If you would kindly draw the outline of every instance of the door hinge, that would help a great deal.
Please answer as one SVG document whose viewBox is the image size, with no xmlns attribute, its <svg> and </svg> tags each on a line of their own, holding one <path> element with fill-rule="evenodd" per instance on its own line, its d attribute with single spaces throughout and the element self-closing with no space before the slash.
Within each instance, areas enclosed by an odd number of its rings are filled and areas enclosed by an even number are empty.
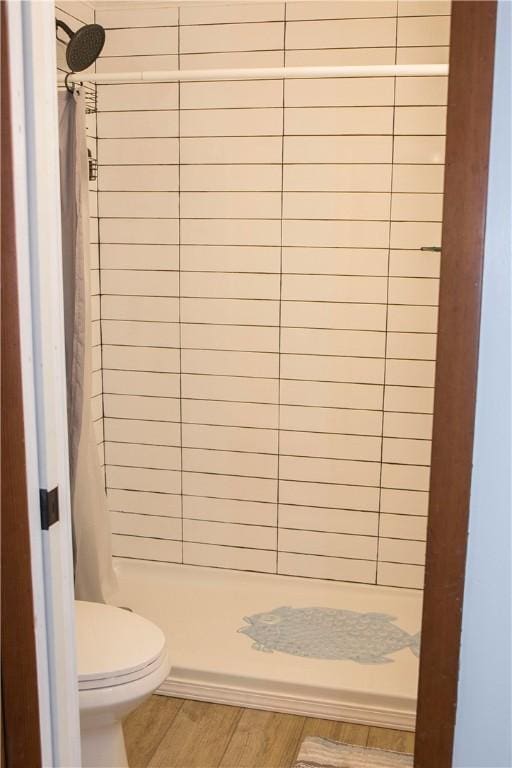
<svg viewBox="0 0 512 768">
<path fill-rule="evenodd" d="M 41 526 L 43 530 L 47 530 L 55 523 L 59 521 L 59 512 L 58 487 L 56 487 L 49 491 L 45 489 L 40 489 L 40 502 Z"/>
</svg>

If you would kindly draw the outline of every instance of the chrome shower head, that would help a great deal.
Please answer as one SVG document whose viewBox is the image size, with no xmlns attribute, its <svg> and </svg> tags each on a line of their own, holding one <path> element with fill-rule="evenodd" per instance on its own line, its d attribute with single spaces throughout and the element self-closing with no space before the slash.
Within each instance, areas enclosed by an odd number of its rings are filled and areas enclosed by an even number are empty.
<svg viewBox="0 0 512 768">
<path fill-rule="evenodd" d="M 91 66 L 101 53 L 105 42 L 105 31 L 103 27 L 97 24 L 88 24 L 80 28 L 75 33 L 64 21 L 56 20 L 56 28 L 62 28 L 70 38 L 66 50 L 66 60 L 69 67 L 72 72 L 79 72 L 84 70 Z"/>
</svg>

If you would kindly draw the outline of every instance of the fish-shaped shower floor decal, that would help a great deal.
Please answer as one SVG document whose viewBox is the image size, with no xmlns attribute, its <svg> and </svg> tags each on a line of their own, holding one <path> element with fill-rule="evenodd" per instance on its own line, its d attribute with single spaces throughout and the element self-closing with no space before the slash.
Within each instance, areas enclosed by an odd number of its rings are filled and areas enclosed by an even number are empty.
<svg viewBox="0 0 512 768">
<path fill-rule="evenodd" d="M 387 655 L 408 648 L 418 657 L 419 651 L 420 633 L 410 634 L 393 623 L 397 618 L 389 614 L 372 612 L 366 613 L 341 609 L 318 607 L 295 608 L 285 606 L 243 618 L 248 626 L 241 627 L 237 632 L 247 635 L 254 641 L 252 647 L 256 650 L 272 653 L 276 651 L 302 657 L 330 660 L 350 660 L 363 664 L 381 664 L 395 661 Z"/>
</svg>

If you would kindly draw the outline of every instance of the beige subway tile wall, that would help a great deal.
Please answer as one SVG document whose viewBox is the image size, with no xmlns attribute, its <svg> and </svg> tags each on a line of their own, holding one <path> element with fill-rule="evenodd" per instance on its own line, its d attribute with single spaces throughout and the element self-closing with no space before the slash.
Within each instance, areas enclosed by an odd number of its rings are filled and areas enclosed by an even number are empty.
<svg viewBox="0 0 512 768">
<path fill-rule="evenodd" d="M 446 103 L 446 77 L 370 78 L 357 79 L 113 84 L 98 86 L 99 246 L 102 360 L 106 472 L 116 556 L 415 588 L 422 588 L 430 458 L 440 253 L 422 248 L 440 246 Z M 107 28 L 107 45 L 97 67 L 103 72 L 140 69 L 430 62 L 447 62 L 451 5 L 443 0 L 330 0 L 313 2 L 178 5 L 97 11 L 96 20 Z"/>
</svg>

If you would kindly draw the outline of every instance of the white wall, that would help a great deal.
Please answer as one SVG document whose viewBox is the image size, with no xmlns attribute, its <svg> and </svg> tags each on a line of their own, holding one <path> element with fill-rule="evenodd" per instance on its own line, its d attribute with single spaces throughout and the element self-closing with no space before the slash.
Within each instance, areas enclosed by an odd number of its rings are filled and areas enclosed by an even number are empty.
<svg viewBox="0 0 512 768">
<path fill-rule="evenodd" d="M 454 766 L 458 768 L 509 768 L 512 764 L 511 727 L 511 598 L 510 548 L 511 538 L 510 491 L 511 456 L 510 449 L 510 354 L 511 170 L 510 142 L 511 132 L 511 4 L 505 0 L 499 2 L 489 189 L 485 257 L 482 317 L 469 543 L 464 602 L 461 664 L 455 741 Z"/>
</svg>

